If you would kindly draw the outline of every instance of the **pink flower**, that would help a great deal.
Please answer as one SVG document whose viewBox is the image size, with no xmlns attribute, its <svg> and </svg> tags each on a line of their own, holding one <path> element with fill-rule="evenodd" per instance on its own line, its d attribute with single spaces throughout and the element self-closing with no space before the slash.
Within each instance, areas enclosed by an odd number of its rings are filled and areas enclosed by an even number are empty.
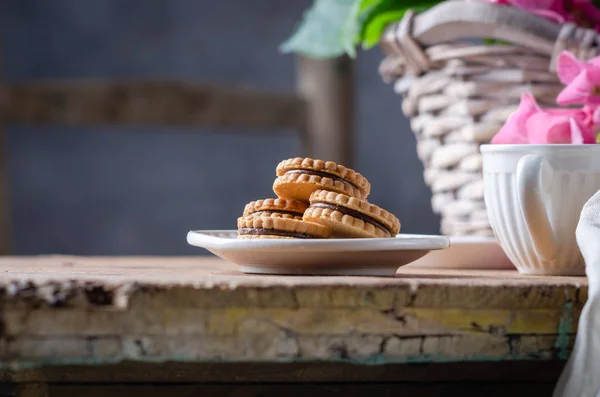
<svg viewBox="0 0 600 397">
<path fill-rule="evenodd" d="M 600 106 L 596 105 L 584 105 L 582 110 L 586 116 L 585 120 L 585 124 L 593 133 L 596 137 L 596 143 L 600 143 L 599 141 L 600 137 Z"/>
<path fill-rule="evenodd" d="M 557 23 L 574 22 L 581 27 L 600 29 L 600 10 L 593 4 L 592 0 L 478 0 L 503 5 L 512 6 L 542 17 Z"/>
<path fill-rule="evenodd" d="M 585 67 L 585 62 L 581 61 L 577 58 L 571 53 L 567 51 L 563 51 L 560 55 L 557 62 L 557 74 L 561 82 L 566 85 L 572 82 L 576 77 Z"/>
<path fill-rule="evenodd" d="M 591 0 L 568 0 L 568 4 L 570 7 L 570 12 L 572 16 L 572 20 L 581 26 L 589 28 L 597 27 L 600 23 L 600 9 L 596 6 L 595 6 Z"/>
<path fill-rule="evenodd" d="M 492 144 L 523 144 L 528 143 L 528 135 L 526 125 L 527 120 L 533 115 L 541 110 L 531 93 L 526 93 L 522 95 L 518 109 L 510 115 L 506 122 L 499 132 L 495 135 L 491 141 Z"/>
<path fill-rule="evenodd" d="M 557 96 L 557 103 L 561 105 L 582 104 L 600 104 L 600 67 L 590 62 L 586 62 L 580 71 Z M 563 72 L 563 76 L 571 77 L 572 70 L 567 72 Z"/>
<path fill-rule="evenodd" d="M 579 104 L 600 104 L 600 57 L 594 58 L 586 62 L 578 60 L 572 53 L 564 51 L 560 54 L 557 64 L 557 74 L 562 83 L 567 85 L 559 94 L 557 98 L 557 103 L 562 105 Z"/>
<path fill-rule="evenodd" d="M 600 67 L 600 57 L 593 58 L 587 61 L 581 61 L 570 52 L 568 51 L 563 51 L 558 58 L 557 67 L 557 74 L 561 82 L 566 85 L 572 82 L 580 72 L 584 70 L 589 65 L 597 67 Z"/>
<path fill-rule="evenodd" d="M 529 92 L 522 95 L 519 107 L 508 119 L 503 127 L 492 139 L 491 143 L 496 144 L 552 144 L 567 143 L 580 144 L 595 143 L 595 137 L 592 118 L 600 121 L 600 111 L 589 109 L 585 111 L 581 109 L 541 109 Z"/>
<path fill-rule="evenodd" d="M 590 109 L 591 113 L 591 124 L 594 125 L 600 125 L 600 106 L 595 106 L 597 107 L 591 106 L 587 106 L 583 108 L 585 109 Z"/>
<path fill-rule="evenodd" d="M 566 144 L 571 143 L 575 144 L 594 143 L 595 139 L 592 129 L 588 127 L 585 123 L 586 116 L 582 110 L 578 109 L 550 109 L 548 110 L 542 110 L 530 116 L 526 122 L 526 127 L 528 134 L 528 142 L 532 144 Z"/>
<path fill-rule="evenodd" d="M 582 107 L 582 112 L 585 114 L 585 118 L 584 123 L 589 126 L 592 127 L 597 126 L 595 125 L 600 125 L 600 107 L 596 105 L 586 105 Z"/>
<path fill-rule="evenodd" d="M 600 56 L 586 62 L 579 60 L 569 52 L 563 52 L 558 59 L 557 72 L 560 79 L 566 86 L 557 97 L 557 103 L 561 105 L 579 104 L 584 106 L 577 108 L 565 108 L 541 109 L 530 92 L 522 95 L 519 107 L 508 119 L 496 136 L 492 140 L 493 144 L 587 144 L 600 143 L 600 127 Z M 533 0 L 504 0 L 508 1 L 535 1 Z M 583 2 L 586 0 L 573 0 Z M 548 2 L 553 0 L 544 0 Z"/>
<path fill-rule="evenodd" d="M 595 140 L 595 135 L 590 128 L 582 127 L 582 125 L 572 118 L 570 119 L 571 139 L 571 143 L 576 144 L 590 144 L 595 143 L 596 139 Z"/>
</svg>

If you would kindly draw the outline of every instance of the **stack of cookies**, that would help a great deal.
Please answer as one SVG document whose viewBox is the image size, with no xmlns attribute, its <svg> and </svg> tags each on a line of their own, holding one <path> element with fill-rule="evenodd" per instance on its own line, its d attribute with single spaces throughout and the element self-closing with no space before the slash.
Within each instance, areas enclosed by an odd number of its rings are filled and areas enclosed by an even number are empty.
<svg viewBox="0 0 600 397">
<path fill-rule="evenodd" d="M 369 203 L 366 199 L 370 192 L 370 182 L 359 173 L 330 161 L 315 160 L 308 158 L 294 158 L 280 162 L 276 170 L 277 177 L 272 188 L 279 198 L 254 201 L 246 205 L 242 217 L 238 218 L 238 238 L 394 238 L 400 229 L 400 222 L 393 214 L 373 204 Z"/>
</svg>

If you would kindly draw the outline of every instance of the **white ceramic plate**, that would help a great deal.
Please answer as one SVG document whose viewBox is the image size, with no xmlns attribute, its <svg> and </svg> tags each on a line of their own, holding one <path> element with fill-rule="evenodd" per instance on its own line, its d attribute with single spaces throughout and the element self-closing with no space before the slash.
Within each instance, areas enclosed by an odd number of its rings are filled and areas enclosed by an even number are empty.
<svg viewBox="0 0 600 397">
<path fill-rule="evenodd" d="M 190 231 L 187 236 L 187 242 L 191 245 L 203 248 L 222 258 L 240 266 L 240 270 L 245 273 L 319 275 L 380 275 L 391 276 L 395 274 L 398 268 L 422 257 L 430 251 L 448 248 L 450 244 L 449 239 L 443 236 L 417 235 L 400 234 L 395 238 L 357 239 L 317 239 L 313 240 L 295 239 L 280 240 L 276 239 L 237 239 L 237 230 L 223 230 L 219 231 Z"/>
<path fill-rule="evenodd" d="M 449 236 L 451 245 L 449 249 L 433 252 L 426 256 L 411 263 L 408 267 L 415 268 L 473 269 L 515 269 L 514 265 L 510 261 L 495 238 L 491 237 L 465 236 Z"/>
</svg>

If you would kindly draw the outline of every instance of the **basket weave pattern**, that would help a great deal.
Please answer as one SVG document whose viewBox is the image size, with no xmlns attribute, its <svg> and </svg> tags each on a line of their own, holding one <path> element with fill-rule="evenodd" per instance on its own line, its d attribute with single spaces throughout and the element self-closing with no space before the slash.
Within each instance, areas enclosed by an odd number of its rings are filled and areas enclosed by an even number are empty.
<svg viewBox="0 0 600 397">
<path fill-rule="evenodd" d="M 432 44 L 421 44 L 413 35 L 414 13 L 407 13 L 402 21 L 388 29 L 382 44 L 387 55 L 380 66 L 380 73 L 385 81 L 394 83 L 395 92 L 403 96 L 402 111 L 410 120 L 411 128 L 416 137 L 418 155 L 424 166 L 424 178 L 432 193 L 432 209 L 441 216 L 441 232 L 446 235 L 493 235 L 485 209 L 482 173 L 482 160 L 478 145 L 489 142 L 516 108 L 523 93 L 531 92 L 542 106 L 555 106 L 555 98 L 562 87 L 553 70 L 556 57 L 564 49 L 568 49 L 585 60 L 597 54 L 599 41 L 596 33 L 570 25 L 557 26 L 558 32 L 551 46 L 529 46 L 516 42 L 497 44 L 486 44 L 479 40 L 456 40 L 445 42 L 443 33 L 439 40 L 428 39 Z M 515 11 L 508 7 L 496 7 L 493 12 L 506 10 Z M 487 37 L 483 32 L 477 38 L 482 39 Z"/>
</svg>

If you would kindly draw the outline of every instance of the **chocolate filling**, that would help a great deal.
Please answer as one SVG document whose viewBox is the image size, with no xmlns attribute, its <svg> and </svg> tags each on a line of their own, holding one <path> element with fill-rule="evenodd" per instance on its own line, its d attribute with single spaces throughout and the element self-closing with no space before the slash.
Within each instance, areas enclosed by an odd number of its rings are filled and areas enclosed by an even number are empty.
<svg viewBox="0 0 600 397">
<path fill-rule="evenodd" d="M 299 212 L 284 210 L 264 210 L 260 211 L 254 212 L 248 215 L 254 215 L 271 214 L 275 213 L 282 214 L 289 214 L 289 215 L 302 217 L 304 213 Z"/>
<path fill-rule="evenodd" d="M 303 233 L 299 233 L 286 231 L 260 228 L 242 228 L 238 231 L 240 235 L 270 235 L 286 237 L 290 237 L 304 239 L 313 239 L 318 237 Z"/>
<path fill-rule="evenodd" d="M 310 170 L 300 169 L 296 169 L 285 172 L 285 174 L 303 174 L 314 175 L 329 178 L 333 180 L 339 181 L 356 189 L 362 191 L 358 186 L 351 182 L 345 179 L 330 173 L 322 171 Z"/>
<path fill-rule="evenodd" d="M 324 203 L 319 202 L 311 205 L 313 207 L 321 208 L 325 208 L 341 212 L 343 214 L 351 216 L 355 218 L 360 219 L 364 222 L 369 223 L 385 232 L 389 236 L 391 236 L 391 231 L 381 222 L 367 215 L 355 210 L 334 204 Z"/>
</svg>

